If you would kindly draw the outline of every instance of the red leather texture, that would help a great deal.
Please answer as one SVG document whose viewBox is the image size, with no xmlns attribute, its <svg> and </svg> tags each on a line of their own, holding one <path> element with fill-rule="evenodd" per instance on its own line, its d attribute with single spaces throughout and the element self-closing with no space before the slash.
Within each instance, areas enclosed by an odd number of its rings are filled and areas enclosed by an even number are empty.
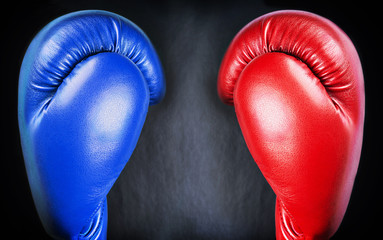
<svg viewBox="0 0 383 240">
<path fill-rule="evenodd" d="M 228 104 L 234 104 L 238 120 L 247 145 L 255 161 L 277 196 L 275 217 L 277 239 L 328 239 L 336 232 L 344 216 L 351 193 L 359 162 L 362 143 L 364 115 L 364 86 L 362 69 L 358 55 L 351 41 L 343 31 L 329 20 L 311 13 L 299 11 L 278 11 L 260 17 L 251 22 L 240 31 L 229 46 L 221 65 L 218 81 L 218 92 L 221 99 Z"/>
</svg>

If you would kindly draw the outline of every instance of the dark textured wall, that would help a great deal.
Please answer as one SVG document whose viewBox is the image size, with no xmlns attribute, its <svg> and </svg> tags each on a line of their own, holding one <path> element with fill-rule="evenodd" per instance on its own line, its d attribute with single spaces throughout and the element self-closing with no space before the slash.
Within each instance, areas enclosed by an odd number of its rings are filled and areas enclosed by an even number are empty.
<svg viewBox="0 0 383 240">
<path fill-rule="evenodd" d="M 156 39 L 152 39 L 161 57 L 167 81 L 167 92 L 164 101 L 157 106 L 151 107 L 137 147 L 130 161 L 109 196 L 110 211 L 111 215 L 109 232 L 111 237 L 122 238 L 133 236 L 160 239 L 208 238 L 223 239 L 252 238 L 263 236 L 272 238 L 274 230 L 273 210 L 275 197 L 257 168 L 248 151 L 237 122 L 233 107 L 225 106 L 218 98 L 216 89 L 217 75 L 220 62 L 226 48 L 238 27 L 233 21 L 236 17 L 240 9 L 236 8 L 207 6 L 202 9 L 203 5 L 191 5 L 187 7 L 176 4 L 163 12 L 157 13 L 153 28 L 158 30 Z M 253 9 L 254 15 L 260 15 L 262 6 Z"/>
<path fill-rule="evenodd" d="M 12 4 L 4 9 L 8 14 L 2 16 L 3 31 L 2 40 L 6 46 L 1 58 L 2 71 L 6 74 L 2 83 L 2 107 L 6 124 L 3 124 L 8 155 L 2 159 L 3 172 L 1 180 L 3 204 L 2 216 L 7 219 L 5 231 L 22 239 L 48 239 L 37 216 L 29 188 L 22 157 L 17 125 L 17 89 L 18 73 L 25 50 L 35 34 L 51 20 L 69 12 L 86 9 L 103 9 L 117 13 L 133 21 L 145 31 L 157 50 L 165 71 L 167 86 L 166 98 L 160 104 L 150 107 L 146 121 L 135 151 L 108 196 L 109 215 L 108 239 L 274 239 L 274 206 L 275 196 L 260 172 L 248 151 L 235 116 L 234 108 L 221 103 L 216 93 L 216 82 L 221 59 L 234 35 L 247 23 L 260 15 L 279 9 L 300 9 L 314 12 L 330 19 L 342 28 L 354 42 L 360 55 L 365 73 L 367 103 L 365 134 L 361 163 L 350 204 L 344 220 L 334 239 L 367 239 L 366 234 L 377 232 L 379 225 L 374 219 L 380 219 L 382 197 L 376 194 L 374 186 L 378 185 L 382 158 L 375 139 L 381 129 L 377 129 L 381 117 L 378 112 L 381 101 L 378 91 L 381 84 L 377 74 L 377 55 L 374 48 L 378 34 L 370 23 L 378 19 L 366 1 L 345 7 L 333 1 L 326 2 L 286 1 L 135 1 L 78 1 L 39 1 L 26 4 Z"/>
</svg>

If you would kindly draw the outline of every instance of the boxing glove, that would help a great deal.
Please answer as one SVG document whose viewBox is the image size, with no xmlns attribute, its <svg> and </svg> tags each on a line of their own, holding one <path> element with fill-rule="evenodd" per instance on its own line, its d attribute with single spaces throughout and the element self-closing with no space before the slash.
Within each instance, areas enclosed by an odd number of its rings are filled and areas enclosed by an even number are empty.
<svg viewBox="0 0 383 240">
<path fill-rule="evenodd" d="M 336 232 L 346 211 L 359 163 L 362 143 L 364 116 L 364 85 L 361 64 L 356 50 L 351 41 L 342 30 L 329 20 L 311 13 L 300 11 L 278 11 L 257 18 L 244 27 L 233 39 L 222 61 L 218 78 L 218 93 L 223 102 L 234 106 L 238 121 L 248 148 L 259 168 L 276 195 L 275 219 L 277 239 L 328 239 Z"/>
<path fill-rule="evenodd" d="M 149 105 L 158 103 L 164 97 L 165 85 L 162 67 L 154 48 L 145 34 L 132 22 L 118 15 L 109 12 L 92 10 L 76 12 L 65 15 L 51 22 L 38 33 L 29 46 L 23 60 L 19 77 L 18 114 L 20 135 L 25 165 L 34 202 L 43 225 L 48 234 L 55 238 L 72 239 L 106 239 L 107 223 L 107 204 L 106 197 L 110 189 L 129 159 L 135 147 L 145 120 Z"/>
</svg>

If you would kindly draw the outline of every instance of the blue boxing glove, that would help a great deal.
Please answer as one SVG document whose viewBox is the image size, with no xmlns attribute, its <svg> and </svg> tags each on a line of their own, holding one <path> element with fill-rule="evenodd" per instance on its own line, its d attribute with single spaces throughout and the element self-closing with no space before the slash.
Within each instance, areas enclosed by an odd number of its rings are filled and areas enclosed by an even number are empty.
<svg viewBox="0 0 383 240">
<path fill-rule="evenodd" d="M 37 211 L 46 231 L 53 237 L 68 239 L 106 239 L 107 221 L 107 207 L 106 196 L 130 157 L 135 147 L 145 120 L 149 105 L 156 104 L 163 98 L 165 91 L 164 75 L 158 56 L 146 35 L 132 22 L 118 15 L 104 11 L 80 11 L 63 16 L 53 21 L 40 31 L 31 43 L 24 57 L 20 72 L 19 83 L 18 114 L 20 134 L 24 158 L 30 186 Z"/>
</svg>

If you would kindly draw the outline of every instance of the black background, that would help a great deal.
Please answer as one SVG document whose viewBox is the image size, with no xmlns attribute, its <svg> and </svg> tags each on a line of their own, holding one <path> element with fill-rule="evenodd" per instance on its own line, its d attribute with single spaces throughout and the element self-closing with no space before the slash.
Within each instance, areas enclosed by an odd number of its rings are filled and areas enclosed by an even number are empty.
<svg viewBox="0 0 383 240">
<path fill-rule="evenodd" d="M 1 21 L 1 97 L 3 149 L 1 165 L 1 202 L 2 235 L 10 239 L 49 239 L 38 218 L 29 188 L 21 151 L 17 121 L 17 98 L 18 74 L 24 53 L 35 34 L 50 21 L 69 12 L 87 9 L 102 9 L 117 13 L 133 21 L 144 30 L 156 48 L 164 68 L 167 84 L 165 100 L 158 105 L 150 107 L 145 125 L 135 151 L 108 196 L 109 215 L 108 230 L 108 239 L 274 239 L 274 195 L 252 158 L 243 139 L 233 108 L 220 103 L 216 91 L 217 75 L 221 59 L 234 35 L 246 24 L 253 19 L 271 11 L 283 9 L 299 9 L 313 12 L 332 20 L 346 32 L 354 43 L 360 56 L 365 76 L 366 110 L 364 139 L 361 160 L 349 206 L 340 228 L 332 239 L 375 239 L 381 230 L 382 222 L 382 155 L 379 151 L 382 145 L 382 116 L 379 112 L 382 103 L 381 50 L 382 23 L 377 0 L 374 5 L 366 1 L 339 2 L 335 1 L 147 1 L 87 1 L 78 0 L 74 1 L 39 1 L 3 3 Z"/>
</svg>

